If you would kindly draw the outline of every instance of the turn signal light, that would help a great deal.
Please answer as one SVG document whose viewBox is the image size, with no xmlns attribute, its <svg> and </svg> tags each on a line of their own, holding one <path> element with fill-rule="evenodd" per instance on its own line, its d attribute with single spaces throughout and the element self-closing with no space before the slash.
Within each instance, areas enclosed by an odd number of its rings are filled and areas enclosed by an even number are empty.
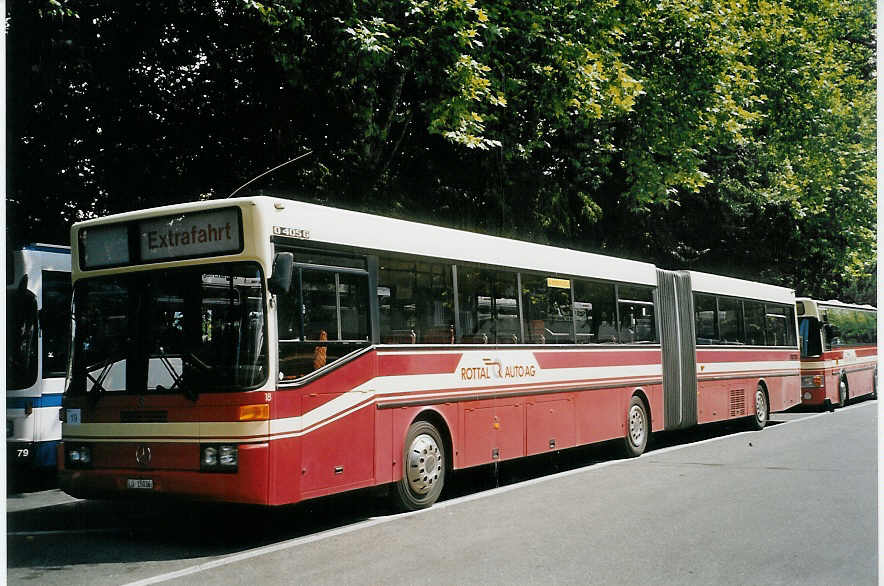
<svg viewBox="0 0 884 586">
<path fill-rule="evenodd" d="M 818 388 L 823 386 L 823 375 L 806 375 L 801 377 L 801 384 L 802 388 Z"/>
<path fill-rule="evenodd" d="M 257 404 L 255 405 L 245 405 L 239 407 L 239 421 L 258 421 L 269 420 L 270 410 L 269 404 Z"/>
</svg>

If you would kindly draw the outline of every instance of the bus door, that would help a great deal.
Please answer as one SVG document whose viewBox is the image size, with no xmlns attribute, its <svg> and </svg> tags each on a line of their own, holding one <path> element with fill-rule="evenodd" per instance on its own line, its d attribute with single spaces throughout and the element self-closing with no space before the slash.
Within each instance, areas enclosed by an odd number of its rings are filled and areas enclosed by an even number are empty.
<svg viewBox="0 0 884 586">
<path fill-rule="evenodd" d="M 336 361 L 371 344 L 369 271 L 361 268 L 295 263 L 291 290 L 279 298 L 278 316 L 280 351 L 279 382 L 296 381 L 327 367 L 333 368 Z M 372 375 L 372 362 L 358 361 L 347 365 L 348 374 L 339 377 L 333 370 L 315 379 L 308 378 L 295 389 L 300 395 L 302 419 L 307 430 L 302 441 L 301 491 L 308 492 L 358 484 L 372 479 L 374 471 L 373 442 L 366 442 L 365 438 L 373 436 L 374 410 L 357 408 L 368 398 L 364 393 L 354 392 L 351 388 Z M 344 417 L 330 420 L 331 416 L 352 409 L 352 413 Z M 368 369 L 361 375 L 359 369 Z"/>
</svg>

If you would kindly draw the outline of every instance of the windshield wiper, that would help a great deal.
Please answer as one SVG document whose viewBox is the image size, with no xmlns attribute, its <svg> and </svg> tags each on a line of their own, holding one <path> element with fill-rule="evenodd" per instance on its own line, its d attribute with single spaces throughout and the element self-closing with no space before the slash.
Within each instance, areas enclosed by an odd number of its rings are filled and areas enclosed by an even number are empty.
<svg viewBox="0 0 884 586">
<path fill-rule="evenodd" d="M 189 364 L 207 373 L 213 369 L 191 353 L 167 354 L 161 345 L 159 348 L 159 357 L 163 365 L 173 380 L 172 385 L 167 389 L 158 384 L 156 388 L 161 391 L 166 390 L 172 391 L 177 388 L 182 390 L 189 399 L 196 401 L 199 394 L 193 387 L 184 384 L 183 369 L 185 364 Z M 182 362 L 182 371 L 180 374 L 171 363 L 170 358 L 179 358 Z"/>
<path fill-rule="evenodd" d="M 103 385 L 104 382 L 115 364 L 122 360 L 127 359 L 124 357 L 120 358 L 115 356 L 110 356 L 92 365 L 84 367 L 84 374 L 87 379 L 92 382 L 92 386 L 86 390 L 86 394 L 92 397 L 93 406 L 99 400 L 102 394 L 107 392 Z M 96 378 L 91 373 L 99 369 L 101 369 Z"/>
</svg>

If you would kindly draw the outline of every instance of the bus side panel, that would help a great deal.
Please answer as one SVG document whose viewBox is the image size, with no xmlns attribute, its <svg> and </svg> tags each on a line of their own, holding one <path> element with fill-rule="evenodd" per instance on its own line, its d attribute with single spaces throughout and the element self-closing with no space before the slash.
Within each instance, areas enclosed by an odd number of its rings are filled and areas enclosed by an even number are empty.
<svg viewBox="0 0 884 586">
<path fill-rule="evenodd" d="M 295 437 L 288 438 L 275 439 L 270 442 L 269 463 L 269 484 L 271 488 L 270 503 L 277 505 L 300 501 L 301 487 L 301 443 L 299 438 Z M 301 413 L 300 400 L 300 394 L 293 390 L 280 389 L 275 392 L 271 404 L 271 419 L 278 419 L 291 414 Z"/>
<path fill-rule="evenodd" d="M 304 496 L 316 496 L 372 484 L 374 472 L 374 404 L 367 404 L 338 419 L 323 423 L 312 429 L 307 429 L 301 439 L 302 448 L 301 467 L 301 488 Z M 301 398 L 305 413 L 350 393 L 328 394 L 312 393 Z"/>
<path fill-rule="evenodd" d="M 393 449 L 393 411 L 388 409 L 376 409 L 375 414 L 374 453 L 375 451 L 374 473 L 375 483 L 380 484 L 393 482 L 395 480 L 393 463 L 397 458 Z"/>
<path fill-rule="evenodd" d="M 874 373 L 873 369 L 867 368 L 847 372 L 848 386 L 851 399 L 868 395 L 873 392 L 873 383 Z"/>
<path fill-rule="evenodd" d="M 617 438 L 625 435 L 625 426 L 627 405 L 632 395 L 633 387 L 622 388 L 600 389 L 584 391 L 577 393 L 577 444 L 582 445 Z"/>
<path fill-rule="evenodd" d="M 663 384 L 657 384 L 655 385 L 649 385 L 643 388 L 650 404 L 651 428 L 651 432 L 663 431 L 665 422 L 663 394 Z"/>
<path fill-rule="evenodd" d="M 574 394 L 542 396 L 534 399 L 527 397 L 525 410 L 526 420 L 526 455 L 533 455 L 576 446 L 576 416 L 575 399 Z"/>
<path fill-rule="evenodd" d="M 787 375 L 775 377 L 765 377 L 764 382 L 768 390 L 770 404 L 769 411 L 774 412 L 783 411 L 801 403 L 800 375 Z M 754 402 L 750 411 L 754 414 Z"/>
<path fill-rule="evenodd" d="M 524 398 L 508 398 L 466 402 L 461 404 L 463 422 L 459 467 L 469 467 L 489 463 L 496 460 L 504 460 L 525 456 Z"/>
<path fill-rule="evenodd" d="M 859 347 L 842 352 L 847 364 L 844 369 L 847 375 L 850 398 L 858 398 L 873 393 L 874 379 L 877 357 L 877 347 Z"/>
</svg>

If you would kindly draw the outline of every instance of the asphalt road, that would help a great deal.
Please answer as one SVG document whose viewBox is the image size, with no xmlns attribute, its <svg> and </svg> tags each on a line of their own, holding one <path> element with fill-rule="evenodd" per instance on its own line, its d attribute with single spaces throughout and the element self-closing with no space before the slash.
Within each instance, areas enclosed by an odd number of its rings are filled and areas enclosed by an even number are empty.
<svg viewBox="0 0 884 586">
<path fill-rule="evenodd" d="M 392 516 L 372 493 L 364 492 L 313 501 L 275 511 L 235 507 L 78 501 L 54 490 L 7 497 L 8 581 L 12 584 L 129 584 L 133 583 L 324 584 L 877 584 L 877 513 L 876 401 L 868 401 L 830 413 L 774 413 L 773 424 L 761 432 L 742 432 L 736 424 L 704 426 L 691 431 L 657 436 L 650 452 L 635 460 L 616 460 L 609 445 L 596 446 L 552 456 L 465 471 L 454 476 L 443 501 L 427 511 Z"/>
</svg>

